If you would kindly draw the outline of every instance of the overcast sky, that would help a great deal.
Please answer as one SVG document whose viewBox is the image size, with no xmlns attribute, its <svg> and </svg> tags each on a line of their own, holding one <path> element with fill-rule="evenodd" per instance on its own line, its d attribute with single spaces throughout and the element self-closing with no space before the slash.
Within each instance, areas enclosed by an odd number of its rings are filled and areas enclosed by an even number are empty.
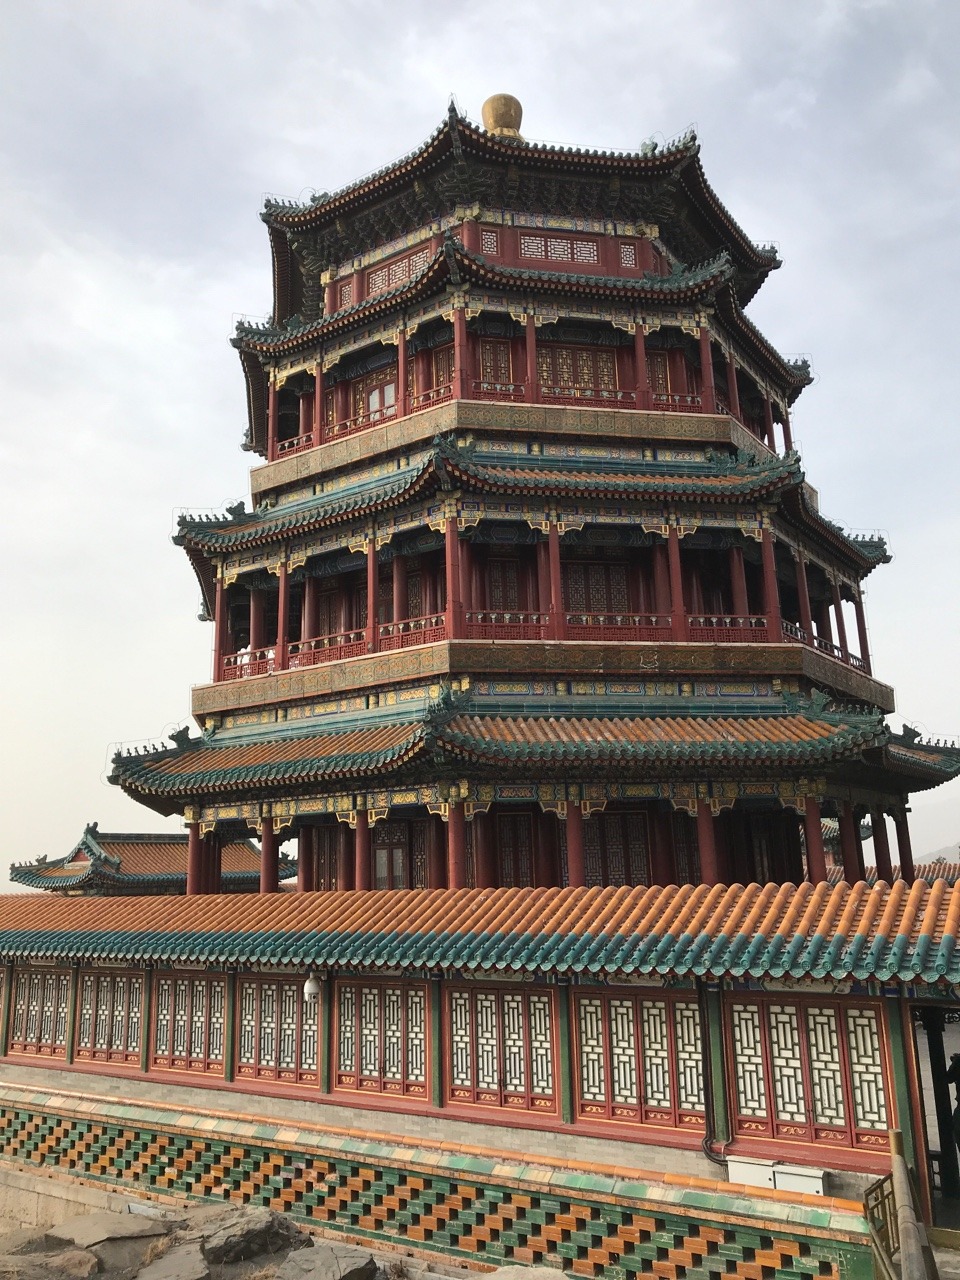
<svg viewBox="0 0 960 1280">
<path fill-rule="evenodd" d="M 957 657 L 960 531 L 957 350 L 960 6 L 953 0 L 550 0 L 441 5 L 423 0 L 230 0 L 67 0 L 3 5 L 0 35 L 0 404 L 3 490 L 3 813 L 0 863 L 65 854 L 91 819 L 107 830 L 175 829 L 104 781 L 115 744 L 159 738 L 187 718 L 190 685 L 209 678 L 212 627 L 196 621 L 200 594 L 184 554 L 168 542 L 178 508 L 212 509 L 247 493 L 244 383 L 228 337 L 238 314 L 263 315 L 271 306 L 268 236 L 258 217 L 265 193 L 296 198 L 341 185 L 417 146 L 442 120 L 450 94 L 473 120 L 490 93 L 508 91 L 522 99 L 527 138 L 631 150 L 651 135 L 669 138 L 695 124 L 709 181 L 753 240 L 777 242 L 784 262 L 749 309 L 753 320 L 784 354 L 808 354 L 817 378 L 796 407 L 794 432 L 825 514 L 853 531 L 883 530 L 896 559 L 868 579 L 868 616 L 877 675 L 896 685 L 899 715 L 936 737 L 960 733 Z M 918 855 L 960 841 L 960 781 L 915 800 L 912 830 Z"/>
</svg>

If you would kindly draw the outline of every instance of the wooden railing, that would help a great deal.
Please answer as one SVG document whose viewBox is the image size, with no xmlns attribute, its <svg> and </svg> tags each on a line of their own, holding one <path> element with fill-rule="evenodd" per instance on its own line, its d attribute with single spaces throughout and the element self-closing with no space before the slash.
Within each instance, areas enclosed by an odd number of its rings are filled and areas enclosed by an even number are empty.
<svg viewBox="0 0 960 1280">
<path fill-rule="evenodd" d="M 221 680 L 228 681 L 273 673 L 275 661 L 275 650 L 272 646 L 268 648 L 243 650 L 223 656 Z"/>
<path fill-rule="evenodd" d="M 568 403 L 572 401 L 578 404 L 596 407 L 634 408 L 636 404 L 636 391 L 623 389 L 570 386 L 551 386 L 545 385 L 540 388 L 541 398 L 544 403 Z"/>
<path fill-rule="evenodd" d="M 384 421 L 396 418 L 399 407 L 395 404 L 367 411 L 346 420 L 325 424 L 323 428 L 323 439 L 324 443 L 354 434 Z"/>
<path fill-rule="evenodd" d="M 546 638 L 548 632 L 549 618 L 548 614 L 517 611 L 467 611 L 465 621 L 467 639 L 497 640 L 536 640 Z"/>
<path fill-rule="evenodd" d="M 514 402 L 523 402 L 525 394 L 525 384 L 510 382 L 502 383 L 484 380 L 475 380 L 472 386 L 472 393 L 475 399 L 486 400 L 485 399 Z"/>
<path fill-rule="evenodd" d="M 765 642 L 771 638 L 767 617 L 752 615 L 741 616 L 729 615 L 690 615 L 687 619 L 689 640 L 698 642 L 715 641 L 730 643 L 746 642 L 750 643 Z"/>
<path fill-rule="evenodd" d="M 671 619 L 669 615 L 568 613 L 564 616 L 569 639 L 612 641 L 655 641 L 669 639 L 671 632 Z"/>
<path fill-rule="evenodd" d="M 361 630 L 351 631 L 290 642 L 288 649 L 288 668 L 301 668 L 357 656 L 366 652 L 366 641 L 365 632 Z"/>
<path fill-rule="evenodd" d="M 417 618 L 382 624 L 378 627 L 379 648 L 382 652 L 442 641 L 446 636 L 444 614 L 435 614 Z"/>
<path fill-rule="evenodd" d="M 445 384 L 414 394 L 411 398 L 411 412 L 416 412 L 453 399 L 453 389 L 452 384 Z"/>
<path fill-rule="evenodd" d="M 310 432 L 293 438 L 280 440 L 277 443 L 277 457 L 283 457 L 290 456 L 301 452 L 313 447 L 314 443 L 314 432 Z"/>
<path fill-rule="evenodd" d="M 702 396 L 691 394 L 653 393 L 651 398 L 654 409 L 678 412 L 703 412 Z"/>
</svg>

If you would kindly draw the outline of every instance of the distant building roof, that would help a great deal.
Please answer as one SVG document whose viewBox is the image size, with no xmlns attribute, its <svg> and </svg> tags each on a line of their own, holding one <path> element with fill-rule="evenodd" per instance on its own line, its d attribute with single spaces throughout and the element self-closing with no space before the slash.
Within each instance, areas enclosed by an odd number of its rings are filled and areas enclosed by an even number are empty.
<svg viewBox="0 0 960 1280">
<path fill-rule="evenodd" d="M 180 834 L 124 833 L 104 833 L 93 823 L 86 827 L 81 838 L 66 857 L 48 861 L 44 855 L 32 862 L 13 865 L 10 879 L 27 887 L 74 895 L 144 895 L 185 893 L 188 837 Z M 255 889 L 259 878 L 260 850 L 251 840 L 225 841 L 221 853 L 222 887 L 225 892 Z M 281 879 L 295 875 L 295 865 L 282 860 L 280 870 Z"/>
</svg>

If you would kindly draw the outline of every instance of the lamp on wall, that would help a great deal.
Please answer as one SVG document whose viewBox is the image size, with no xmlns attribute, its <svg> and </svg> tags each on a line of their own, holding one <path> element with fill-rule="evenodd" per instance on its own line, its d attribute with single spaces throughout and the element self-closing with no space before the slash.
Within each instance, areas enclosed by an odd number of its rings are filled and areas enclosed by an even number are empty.
<svg viewBox="0 0 960 1280">
<path fill-rule="evenodd" d="M 304 983 L 303 992 L 304 998 L 309 1002 L 313 1002 L 317 1000 L 320 994 L 321 988 L 320 980 L 316 974 L 311 972 L 308 976 Z"/>
</svg>

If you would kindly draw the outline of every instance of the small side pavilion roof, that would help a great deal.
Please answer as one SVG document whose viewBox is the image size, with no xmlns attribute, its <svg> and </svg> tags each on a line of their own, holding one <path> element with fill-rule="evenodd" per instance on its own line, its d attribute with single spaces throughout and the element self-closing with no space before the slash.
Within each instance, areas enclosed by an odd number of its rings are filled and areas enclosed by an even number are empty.
<svg viewBox="0 0 960 1280">
<path fill-rule="evenodd" d="M 80 840 L 65 857 L 52 861 L 43 856 L 34 861 L 17 864 L 11 868 L 11 880 L 27 887 L 69 894 L 100 895 L 184 893 L 186 884 L 187 836 L 174 833 L 102 833 L 93 822 L 86 827 Z M 251 840 L 235 839 L 224 844 L 222 850 L 222 883 L 226 889 L 254 889 L 259 882 L 260 851 Z M 295 874 L 295 866 L 282 861 L 280 871 L 281 878 L 286 879 Z"/>
<path fill-rule="evenodd" d="M 106 960 L 129 963 L 240 965 L 264 964 L 298 970 L 336 969 L 560 975 L 592 981 L 607 975 L 838 980 L 940 984 L 960 982 L 960 887 L 899 881 L 894 884 L 746 885 L 522 889 L 400 890 L 121 899 L 106 913 L 91 900 L 0 897 L 0 959 Z"/>
</svg>

